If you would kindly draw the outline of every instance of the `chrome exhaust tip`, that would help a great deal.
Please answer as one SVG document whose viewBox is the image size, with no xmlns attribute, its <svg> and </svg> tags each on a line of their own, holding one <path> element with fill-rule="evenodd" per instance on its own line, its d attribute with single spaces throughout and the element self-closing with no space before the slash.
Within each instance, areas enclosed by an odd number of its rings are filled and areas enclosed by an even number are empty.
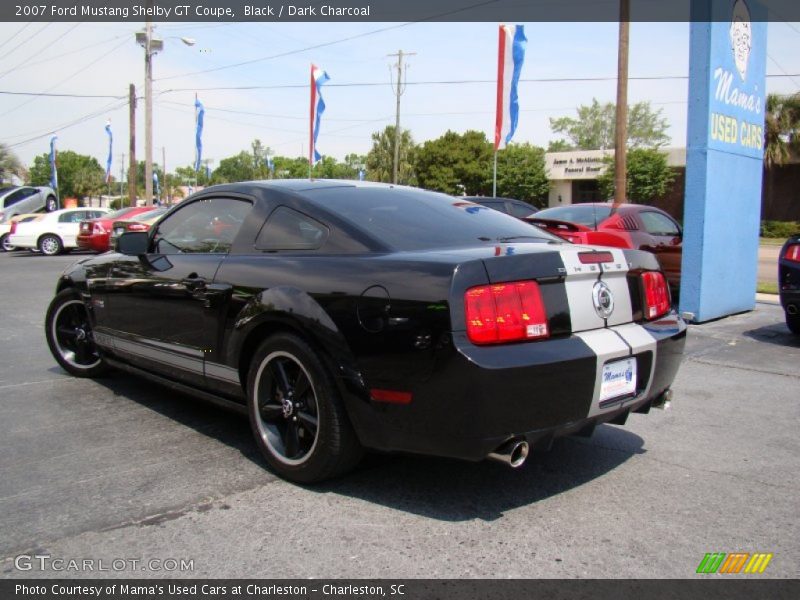
<svg viewBox="0 0 800 600">
<path fill-rule="evenodd" d="M 786 311 L 789 315 L 794 315 L 798 314 L 798 309 L 796 305 L 792 304 L 787 306 Z"/>
<path fill-rule="evenodd" d="M 529 445 L 526 441 L 517 439 L 518 440 L 511 440 L 503 444 L 487 456 L 489 459 L 506 464 L 513 468 L 520 468 L 525 462 L 529 453 Z"/>
<path fill-rule="evenodd" d="M 673 397 L 673 391 L 670 389 L 668 389 L 652 402 L 652 408 L 658 408 L 656 409 L 666 410 L 670 408 Z"/>
</svg>

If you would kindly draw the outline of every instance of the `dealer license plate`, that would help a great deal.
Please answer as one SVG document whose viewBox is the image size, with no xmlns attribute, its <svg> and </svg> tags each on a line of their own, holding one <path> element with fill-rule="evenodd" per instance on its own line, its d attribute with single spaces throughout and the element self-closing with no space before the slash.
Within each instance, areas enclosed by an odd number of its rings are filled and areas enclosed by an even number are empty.
<svg viewBox="0 0 800 600">
<path fill-rule="evenodd" d="M 628 358 L 621 360 L 607 363 L 603 366 L 602 377 L 599 402 L 603 402 L 610 399 L 635 394 L 637 377 L 637 363 L 635 358 Z"/>
</svg>

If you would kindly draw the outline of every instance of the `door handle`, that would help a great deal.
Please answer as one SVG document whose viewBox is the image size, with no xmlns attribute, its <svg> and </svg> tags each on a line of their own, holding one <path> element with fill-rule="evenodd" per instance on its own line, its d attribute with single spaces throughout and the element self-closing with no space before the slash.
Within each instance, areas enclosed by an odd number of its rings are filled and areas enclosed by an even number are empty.
<svg viewBox="0 0 800 600">
<path fill-rule="evenodd" d="M 198 277 L 196 273 L 192 273 L 186 278 L 180 282 L 190 291 L 197 291 L 205 289 L 206 285 L 206 281 L 203 277 Z"/>
</svg>

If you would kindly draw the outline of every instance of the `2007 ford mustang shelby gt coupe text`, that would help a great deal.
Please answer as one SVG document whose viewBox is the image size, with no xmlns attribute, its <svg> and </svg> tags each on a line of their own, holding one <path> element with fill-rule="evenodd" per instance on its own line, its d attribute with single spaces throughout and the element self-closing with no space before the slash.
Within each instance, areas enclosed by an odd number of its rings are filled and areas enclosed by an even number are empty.
<svg viewBox="0 0 800 600">
<path fill-rule="evenodd" d="M 109 367 L 124 369 L 209 400 L 236 405 L 247 411 L 257 443 L 270 467 L 285 478 L 308 483 L 340 474 L 355 465 L 365 448 L 482 460 L 488 456 L 519 466 L 531 447 L 547 446 L 555 436 L 589 431 L 600 422 L 624 423 L 630 412 L 645 412 L 667 399 L 684 350 L 686 326 L 670 305 L 669 291 L 654 255 L 642 251 L 575 246 L 515 218 L 457 198 L 410 188 L 351 182 L 286 180 L 232 184 L 209 188 L 172 208 L 149 232 L 126 233 L 117 241 L 117 252 L 81 260 L 63 273 L 46 317 L 46 337 L 57 362 L 72 375 L 95 377 Z"/>
</svg>

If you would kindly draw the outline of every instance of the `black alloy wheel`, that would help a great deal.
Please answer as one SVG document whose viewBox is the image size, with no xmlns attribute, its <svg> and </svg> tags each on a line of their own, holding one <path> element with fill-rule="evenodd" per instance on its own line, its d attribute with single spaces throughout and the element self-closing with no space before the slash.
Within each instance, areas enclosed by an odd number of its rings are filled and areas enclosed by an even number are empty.
<svg viewBox="0 0 800 600">
<path fill-rule="evenodd" d="M 57 294 L 48 308 L 45 326 L 48 345 L 55 359 L 68 373 L 80 377 L 96 377 L 108 370 L 95 345 L 93 334 L 86 306 L 76 291 L 68 289 Z"/>
<path fill-rule="evenodd" d="M 353 431 L 332 378 L 315 352 L 305 341 L 294 335 L 281 333 L 266 340 L 257 351 L 252 361 L 248 379 L 248 412 L 255 437 L 260 450 L 273 470 L 284 478 L 299 482 L 310 483 L 330 478 L 352 468 L 361 457 L 361 448 Z"/>
</svg>

